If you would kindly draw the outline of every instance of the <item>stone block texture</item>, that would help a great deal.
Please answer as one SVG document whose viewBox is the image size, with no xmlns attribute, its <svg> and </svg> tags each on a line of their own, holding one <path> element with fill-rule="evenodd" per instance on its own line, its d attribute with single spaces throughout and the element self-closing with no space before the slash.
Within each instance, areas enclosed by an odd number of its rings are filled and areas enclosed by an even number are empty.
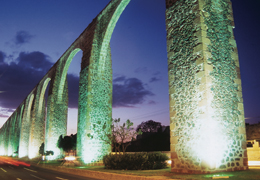
<svg viewBox="0 0 260 180">
<path fill-rule="evenodd" d="M 244 113 L 239 64 L 236 44 L 233 33 L 234 23 L 231 4 L 230 0 L 166 0 L 166 18 L 167 40 L 170 111 L 171 149 L 172 171 L 184 173 L 208 173 L 226 171 L 244 170 L 248 168 L 247 159 Z M 57 146 L 57 142 L 60 135 L 66 135 L 68 100 L 67 72 L 73 58 L 80 50 L 83 52 L 80 75 L 78 109 L 77 154 L 83 163 L 88 164 L 100 161 L 104 155 L 110 153 L 111 147 L 102 141 L 100 137 L 104 137 L 103 125 L 111 122 L 112 112 L 112 75 L 110 41 L 112 33 L 119 18 L 130 0 L 112 0 L 109 4 L 105 7 L 65 52 L 24 100 L 0 130 L 0 155 L 10 155 L 19 148 L 19 157 L 26 157 L 33 158 L 39 155 L 38 151 L 41 143 L 45 141 L 45 151 L 54 151 L 54 158 L 61 158 L 62 152 Z M 48 83 L 49 87 L 47 102 L 43 99 Z M 45 113 L 45 103 L 48 107 Z M 108 127 L 107 132 L 111 131 Z"/>
<path fill-rule="evenodd" d="M 68 94 L 67 75 L 67 71 L 74 56 L 81 50 L 83 53 L 81 65 L 79 91 L 77 149 L 77 154 L 83 163 L 88 164 L 102 160 L 103 156 L 111 151 L 110 145 L 103 142 L 100 137 L 104 137 L 104 131 L 100 131 L 103 127 L 104 123 L 109 124 L 112 117 L 112 66 L 110 44 L 111 35 L 120 16 L 128 4 L 130 0 L 112 0 L 97 16 L 57 61 L 21 104 L 0 130 L 0 155 L 10 155 L 19 148 L 19 157 L 26 157 L 33 158 L 39 156 L 38 152 L 40 146 L 44 141 L 45 145 L 44 150 L 54 152 L 53 160 L 61 157 L 63 152 L 56 146 L 60 135 L 66 135 L 67 127 Z M 46 103 L 44 96 L 49 83 L 49 88 L 48 97 Z M 92 134 L 93 138 L 89 138 L 88 134 Z M 47 103 L 47 112 L 44 111 Z"/>
<path fill-rule="evenodd" d="M 172 165 L 172 172 L 191 173 L 209 173 L 223 171 L 227 171 L 244 170 L 248 168 L 247 163 L 245 126 L 240 74 L 237 50 L 236 44 L 233 33 L 234 24 L 231 4 L 230 0 L 166 0 L 166 18 L 169 86 L 170 114 Z"/>
</svg>

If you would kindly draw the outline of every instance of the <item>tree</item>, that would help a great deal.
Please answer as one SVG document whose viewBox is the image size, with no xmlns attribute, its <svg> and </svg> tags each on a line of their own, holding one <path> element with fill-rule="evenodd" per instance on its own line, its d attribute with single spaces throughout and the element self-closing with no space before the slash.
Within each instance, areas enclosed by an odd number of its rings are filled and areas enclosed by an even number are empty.
<svg viewBox="0 0 260 180">
<path fill-rule="evenodd" d="M 77 137 L 76 136 L 78 135 L 74 134 L 76 135 L 71 134 L 71 136 L 64 136 L 64 139 L 62 135 L 60 135 L 60 136 L 57 143 L 57 147 L 61 148 L 62 149 L 64 150 L 62 151 L 69 152 L 71 150 L 76 150 L 76 141 Z"/>
<path fill-rule="evenodd" d="M 94 134 L 89 133 L 88 136 L 93 139 L 93 138 L 101 140 L 111 145 L 112 149 L 114 148 L 116 153 L 119 152 L 123 152 L 123 154 L 125 154 L 126 148 L 130 145 L 131 141 L 134 141 L 136 136 L 137 135 L 143 133 L 140 131 L 136 132 L 132 126 L 133 126 L 133 121 L 132 123 L 129 119 L 122 125 L 120 125 L 120 118 L 116 119 L 111 119 L 111 121 L 102 123 L 100 122 L 97 123 L 92 125 L 94 130 L 98 136 L 94 137 Z"/>
<path fill-rule="evenodd" d="M 43 142 L 39 148 L 39 154 L 43 156 L 44 154 L 44 144 Z"/>
<path fill-rule="evenodd" d="M 161 131 L 162 127 L 161 123 L 160 122 L 156 122 L 152 120 L 148 120 L 150 121 L 143 122 L 137 126 L 136 130 L 137 132 L 141 130 L 143 132 L 156 132 Z"/>
</svg>

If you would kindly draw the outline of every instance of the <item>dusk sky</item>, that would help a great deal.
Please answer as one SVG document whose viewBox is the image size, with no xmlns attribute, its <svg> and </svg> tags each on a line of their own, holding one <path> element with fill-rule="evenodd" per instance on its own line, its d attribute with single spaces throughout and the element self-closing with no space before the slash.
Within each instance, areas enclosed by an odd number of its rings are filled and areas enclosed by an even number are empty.
<svg viewBox="0 0 260 180">
<path fill-rule="evenodd" d="M 0 127 L 27 96 L 49 69 L 53 65 L 104 7 L 108 4 L 111 0 L 47 0 L 43 1 L 31 0 L 10 0 L 1 2 L 0 11 Z M 165 12 L 165 0 L 131 0 L 119 19 L 111 39 L 111 43 L 113 74 L 113 118 L 130 119 L 136 126 L 143 121 L 152 120 L 160 122 L 164 125 L 169 125 L 169 110 L 166 43 Z M 232 0 L 236 28 L 234 30 L 239 55 L 246 122 L 251 123 L 257 123 L 260 119 L 260 34 L 260 0 Z M 69 101 L 68 134 L 76 133 L 78 85 L 78 79 L 82 52 L 79 52 L 74 58 L 68 71 Z"/>
</svg>

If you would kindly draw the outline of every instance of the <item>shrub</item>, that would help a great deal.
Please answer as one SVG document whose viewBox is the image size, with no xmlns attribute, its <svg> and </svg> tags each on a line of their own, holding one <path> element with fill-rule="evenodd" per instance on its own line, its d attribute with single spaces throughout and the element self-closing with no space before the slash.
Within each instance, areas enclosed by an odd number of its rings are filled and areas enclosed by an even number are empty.
<svg viewBox="0 0 260 180">
<path fill-rule="evenodd" d="M 156 153 L 145 153 L 125 154 L 115 154 L 113 155 L 111 154 L 104 156 L 103 161 L 104 164 L 106 169 L 114 169 L 121 170 L 119 169 L 132 170 L 140 170 L 155 169 L 159 169 L 166 168 L 167 166 L 166 160 L 168 160 L 168 156 L 164 154 L 159 152 L 154 152 Z"/>
</svg>

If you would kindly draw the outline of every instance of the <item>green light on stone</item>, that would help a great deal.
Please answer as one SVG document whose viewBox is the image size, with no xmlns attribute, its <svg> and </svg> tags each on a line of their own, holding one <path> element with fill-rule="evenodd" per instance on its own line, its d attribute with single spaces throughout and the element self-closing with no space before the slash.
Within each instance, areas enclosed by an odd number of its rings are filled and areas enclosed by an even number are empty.
<svg viewBox="0 0 260 180">
<path fill-rule="evenodd" d="M 94 32 L 93 45 L 92 45 L 90 62 L 88 66 L 81 70 L 80 74 L 79 89 L 79 107 L 77 139 L 77 153 L 85 164 L 101 161 L 104 155 L 108 154 L 111 150 L 110 145 L 98 139 L 99 134 L 97 134 L 95 129 L 92 128 L 95 126 L 101 128 L 98 123 L 102 123 L 110 121 L 112 117 L 112 66 L 110 44 L 111 35 L 121 14 L 129 2 L 131 0 L 116 0 L 110 2 L 106 8 L 97 16 L 96 29 Z M 90 133 L 95 137 L 91 140 L 86 134 Z"/>
<path fill-rule="evenodd" d="M 40 155 L 38 153 L 39 149 L 39 146 L 38 148 L 34 146 L 30 146 L 29 153 L 28 154 L 28 158 L 31 159 L 35 158 Z"/>
<path fill-rule="evenodd" d="M 243 170 L 247 169 L 245 162 L 246 156 L 245 139 L 245 124 L 243 114 L 243 101 L 242 97 L 238 58 L 236 52 L 236 46 L 234 42 L 232 16 L 232 9 L 230 0 L 190 0 L 192 1 L 181 0 L 175 1 L 167 0 L 166 20 L 167 32 L 168 70 L 170 104 L 171 150 L 173 153 L 172 162 L 172 171 L 179 172 L 201 172 L 205 173 L 217 171 L 238 170 Z"/>
</svg>

